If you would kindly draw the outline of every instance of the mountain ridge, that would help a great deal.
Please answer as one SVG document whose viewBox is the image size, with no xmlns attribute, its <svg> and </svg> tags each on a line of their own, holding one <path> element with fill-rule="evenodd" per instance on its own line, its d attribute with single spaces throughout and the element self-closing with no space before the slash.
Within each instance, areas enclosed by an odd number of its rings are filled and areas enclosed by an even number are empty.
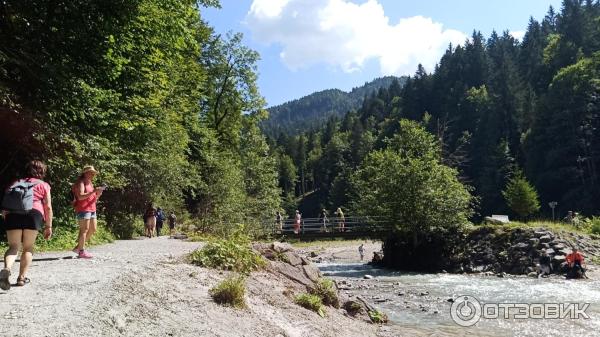
<svg viewBox="0 0 600 337">
<path fill-rule="evenodd" d="M 398 80 L 402 86 L 406 82 L 406 77 L 384 76 L 365 83 L 364 85 L 352 88 L 350 91 L 344 91 L 336 88 L 321 90 L 299 98 L 274 106 L 267 108 L 270 117 L 261 123 L 261 127 L 266 135 L 275 136 L 282 132 L 294 135 L 318 126 L 325 121 L 333 116 L 341 117 L 348 111 L 359 108 L 365 97 L 380 89 L 389 87 L 394 80 Z"/>
</svg>

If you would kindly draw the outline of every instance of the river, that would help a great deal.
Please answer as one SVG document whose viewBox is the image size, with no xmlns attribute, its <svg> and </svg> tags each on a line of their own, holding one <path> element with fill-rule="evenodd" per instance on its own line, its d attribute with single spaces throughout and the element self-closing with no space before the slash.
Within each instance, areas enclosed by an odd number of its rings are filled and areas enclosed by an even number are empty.
<svg viewBox="0 0 600 337">
<path fill-rule="evenodd" d="M 351 296 L 360 296 L 387 314 L 392 324 L 423 329 L 436 335 L 461 336 L 600 336 L 600 280 L 567 280 L 557 277 L 539 279 L 535 278 L 509 276 L 502 278 L 494 276 L 454 274 L 419 274 L 377 269 L 365 264 L 355 263 L 321 263 L 317 265 L 325 276 L 334 279 L 346 289 L 342 291 Z M 519 319 L 513 316 L 532 310 L 534 315 L 540 316 L 542 308 L 550 314 L 552 309 L 564 310 L 567 314 L 578 312 L 568 310 L 577 308 L 584 309 L 587 302 L 589 306 L 584 312 L 589 318 L 582 315 L 575 319 L 566 318 L 562 319 L 540 318 Z M 453 321 L 451 315 L 453 300 L 467 319 L 471 318 L 476 311 L 476 304 L 480 309 L 485 303 L 488 317 L 482 317 L 474 326 L 463 327 Z M 466 299 L 463 295 L 468 295 L 473 306 L 458 306 L 462 302 Z M 504 319 L 504 310 L 508 310 L 510 318 Z M 372 275 L 373 279 L 363 279 L 363 275 Z M 495 307 L 492 303 L 502 303 L 502 307 Z M 524 304 L 536 304 L 525 309 Z M 494 313 L 498 314 L 499 318 L 494 319 Z M 479 303 L 473 302 L 474 297 Z"/>
</svg>

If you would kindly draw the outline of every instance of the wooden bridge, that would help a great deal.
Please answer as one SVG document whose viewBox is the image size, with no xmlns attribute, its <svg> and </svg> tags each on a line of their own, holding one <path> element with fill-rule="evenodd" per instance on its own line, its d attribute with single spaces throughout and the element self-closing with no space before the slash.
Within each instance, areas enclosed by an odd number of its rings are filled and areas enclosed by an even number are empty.
<svg viewBox="0 0 600 337">
<path fill-rule="evenodd" d="M 296 227 L 295 219 L 288 219 L 282 220 L 279 224 L 275 219 L 271 224 L 271 231 L 272 235 L 303 239 L 334 238 L 378 238 L 382 237 L 389 227 L 384 220 L 380 217 L 358 216 L 360 217 L 346 217 L 343 219 L 335 217 L 327 218 L 303 218 L 300 223 L 300 227 Z"/>
</svg>

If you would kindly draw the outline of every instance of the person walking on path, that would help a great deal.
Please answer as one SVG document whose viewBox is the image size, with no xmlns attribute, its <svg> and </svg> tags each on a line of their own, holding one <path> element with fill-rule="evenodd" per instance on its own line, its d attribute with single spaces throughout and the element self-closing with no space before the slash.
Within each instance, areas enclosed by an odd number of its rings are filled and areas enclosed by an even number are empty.
<svg viewBox="0 0 600 337">
<path fill-rule="evenodd" d="M 160 235 L 163 225 L 165 218 L 165 216 L 163 210 L 159 207 L 157 208 L 156 217 L 156 232 L 157 236 L 161 236 Z"/>
<path fill-rule="evenodd" d="M 295 213 L 294 230 L 294 234 L 299 234 L 301 225 L 302 218 L 300 213 L 297 209 Z"/>
<path fill-rule="evenodd" d="M 97 229 L 97 201 L 101 196 L 106 186 L 102 186 L 94 188 L 93 184 L 93 180 L 98 173 L 93 166 L 88 165 L 84 167 L 78 179 L 72 187 L 72 191 L 75 198 L 74 202 L 74 206 L 79 228 L 78 244 L 72 251 L 77 254 L 79 258 L 92 258 L 92 255 L 85 250 L 85 243 L 90 240 Z"/>
<path fill-rule="evenodd" d="M 156 226 L 156 219 L 157 211 L 154 207 L 152 203 L 149 203 L 145 211 L 144 216 L 145 229 L 145 233 L 148 238 L 152 238 L 154 234 L 154 230 Z"/>
<path fill-rule="evenodd" d="M 338 207 L 335 213 L 337 216 L 338 224 L 338 228 L 340 232 L 343 232 L 345 229 L 345 218 L 341 208 L 339 207 Z"/>
<path fill-rule="evenodd" d="M 27 272 L 32 260 L 33 249 L 36 238 L 43 225 L 45 239 L 49 239 L 52 235 L 53 214 L 51 200 L 51 188 L 49 184 L 43 181 L 46 173 L 47 167 L 43 162 L 35 160 L 27 164 L 25 178 L 17 181 L 8 188 L 3 199 L 2 205 L 9 248 L 4 255 L 4 269 L 0 270 L 0 289 L 9 290 L 11 286 L 9 279 L 12 267 L 16 260 L 19 248 L 22 245 L 19 273 L 16 283 L 17 286 L 23 286 L 28 283 Z"/>
<path fill-rule="evenodd" d="M 173 211 L 172 210 L 168 218 L 169 224 L 170 236 L 173 236 L 175 227 L 176 225 L 176 217 Z"/>
</svg>

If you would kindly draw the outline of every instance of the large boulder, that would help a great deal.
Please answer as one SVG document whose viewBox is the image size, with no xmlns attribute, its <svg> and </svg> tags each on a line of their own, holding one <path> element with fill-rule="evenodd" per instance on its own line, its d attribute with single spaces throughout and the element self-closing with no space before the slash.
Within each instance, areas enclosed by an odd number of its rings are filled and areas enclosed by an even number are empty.
<svg viewBox="0 0 600 337">
<path fill-rule="evenodd" d="M 555 271 L 560 270 L 561 263 L 562 264 L 566 262 L 566 260 L 565 256 L 559 255 L 555 255 L 552 259 L 552 264 Z"/>
<path fill-rule="evenodd" d="M 312 281 L 315 282 L 321 277 L 321 273 L 319 269 L 315 266 L 311 264 L 309 265 L 302 265 L 302 269 L 304 273 L 304 275 Z"/>
<path fill-rule="evenodd" d="M 314 280 L 310 278 L 303 272 L 299 269 L 287 263 L 279 261 L 271 261 L 270 266 L 271 271 L 277 273 L 281 274 L 286 277 L 293 281 L 297 282 L 307 287 L 312 287 L 316 279 Z M 306 265 L 301 267 L 307 267 Z"/>
<path fill-rule="evenodd" d="M 296 253 L 292 251 L 288 251 L 284 253 L 283 252 L 283 256 L 287 259 L 286 263 L 287 262 L 293 266 L 296 266 L 304 264 L 303 263 L 302 259 Z"/>
<path fill-rule="evenodd" d="M 287 252 L 292 251 L 294 250 L 292 246 L 289 243 L 275 242 L 271 244 L 271 249 L 278 253 L 283 253 Z"/>
</svg>

